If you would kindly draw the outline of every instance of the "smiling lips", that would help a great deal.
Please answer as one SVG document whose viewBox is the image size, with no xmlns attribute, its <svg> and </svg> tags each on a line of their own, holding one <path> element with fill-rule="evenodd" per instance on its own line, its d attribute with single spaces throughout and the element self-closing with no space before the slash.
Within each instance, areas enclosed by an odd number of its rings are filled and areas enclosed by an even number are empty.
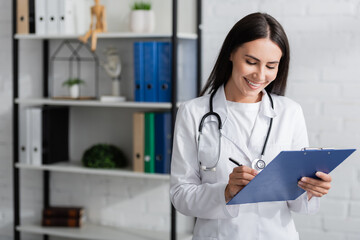
<svg viewBox="0 0 360 240">
<path fill-rule="evenodd" d="M 259 88 L 262 84 L 263 83 L 256 83 L 251 81 L 244 77 L 245 81 L 247 82 L 249 87 L 255 90 Z"/>
</svg>

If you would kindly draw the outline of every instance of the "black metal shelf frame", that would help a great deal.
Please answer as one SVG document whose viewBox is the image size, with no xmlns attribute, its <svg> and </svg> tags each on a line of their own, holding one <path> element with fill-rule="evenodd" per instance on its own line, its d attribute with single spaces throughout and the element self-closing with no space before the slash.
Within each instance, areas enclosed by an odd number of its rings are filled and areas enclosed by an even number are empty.
<svg viewBox="0 0 360 240">
<path fill-rule="evenodd" d="M 12 61 L 13 79 L 13 204 L 14 221 L 13 228 L 13 232 L 14 240 L 21 240 L 21 233 L 15 228 L 21 224 L 20 217 L 20 178 L 19 169 L 15 166 L 19 161 L 19 104 L 15 103 L 15 101 L 19 96 L 19 40 L 15 38 L 16 30 L 17 10 L 17 1 L 14 0 L 12 6 L 12 51 L 13 57 Z M 172 63 L 172 87 L 172 98 L 171 102 L 172 106 L 171 110 L 172 114 L 172 129 L 174 129 L 177 109 L 177 93 L 176 89 L 177 83 L 177 46 L 178 42 L 177 31 L 177 22 L 178 0 L 172 0 L 172 37 L 171 35 L 173 56 Z M 197 15 L 196 19 L 197 29 L 197 91 L 199 94 L 201 87 L 201 80 L 202 76 L 201 71 L 201 66 L 202 28 L 202 0 L 194 0 L 196 3 L 196 11 Z M 43 40 L 43 97 L 49 97 L 49 85 L 48 81 L 49 71 L 49 40 Z M 43 173 L 43 205 L 45 207 L 50 205 L 50 172 L 46 169 Z M 171 205 L 171 223 L 170 240 L 176 240 L 176 209 Z M 49 237 L 45 234 L 42 239 L 47 240 Z"/>
</svg>

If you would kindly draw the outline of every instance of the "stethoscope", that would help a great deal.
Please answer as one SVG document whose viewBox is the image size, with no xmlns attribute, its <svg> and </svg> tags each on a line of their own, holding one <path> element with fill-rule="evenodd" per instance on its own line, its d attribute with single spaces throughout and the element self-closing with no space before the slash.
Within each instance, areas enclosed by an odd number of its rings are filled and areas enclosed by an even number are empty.
<svg viewBox="0 0 360 240">
<path fill-rule="evenodd" d="M 207 117 L 211 116 L 215 116 L 217 120 L 218 125 L 217 126 L 219 133 L 219 140 L 218 153 L 217 160 L 213 166 L 205 166 L 200 160 L 198 154 L 198 161 L 201 169 L 205 171 L 216 171 L 216 167 L 218 164 L 220 158 L 221 140 L 222 135 L 221 132 L 222 126 L 222 122 L 220 117 L 219 114 L 213 111 L 213 99 L 216 92 L 216 89 L 210 96 L 209 104 L 210 108 L 210 111 L 203 116 L 200 122 L 198 130 L 199 131 L 198 142 L 198 147 L 200 144 L 200 140 L 203 133 L 202 131 L 203 129 L 204 123 Z M 263 160 L 269 136 L 271 131 L 273 120 L 273 118 L 270 118 L 270 122 L 266 137 L 261 154 L 261 157 L 252 161 L 252 168 L 258 171 L 259 171 L 263 170 L 266 166 L 266 164 L 264 160 Z M 267 94 L 269 97 L 272 109 L 274 109 L 274 106 L 272 97 L 268 94 Z M 198 152 L 199 154 L 199 149 Z"/>
</svg>

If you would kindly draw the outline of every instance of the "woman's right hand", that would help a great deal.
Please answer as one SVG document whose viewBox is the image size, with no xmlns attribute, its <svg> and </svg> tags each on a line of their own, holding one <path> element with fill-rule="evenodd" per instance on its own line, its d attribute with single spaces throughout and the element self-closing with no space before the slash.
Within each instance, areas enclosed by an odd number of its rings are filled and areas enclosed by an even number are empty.
<svg viewBox="0 0 360 240">
<path fill-rule="evenodd" d="M 225 198 L 226 202 L 228 202 L 240 191 L 257 175 L 257 171 L 256 170 L 246 166 L 240 166 L 234 168 L 232 173 L 229 176 L 229 180 L 227 185 L 225 189 Z"/>
</svg>

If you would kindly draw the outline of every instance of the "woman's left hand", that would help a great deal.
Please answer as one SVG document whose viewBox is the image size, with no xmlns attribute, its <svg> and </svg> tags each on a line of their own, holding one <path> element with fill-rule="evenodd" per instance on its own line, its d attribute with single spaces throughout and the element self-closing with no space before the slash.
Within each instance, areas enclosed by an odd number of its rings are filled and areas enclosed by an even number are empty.
<svg viewBox="0 0 360 240">
<path fill-rule="evenodd" d="M 308 196 L 308 200 L 310 200 L 313 196 L 317 197 L 321 197 L 327 194 L 331 187 L 331 183 L 332 179 L 330 175 L 322 172 L 316 172 L 316 176 L 320 179 L 308 178 L 310 177 L 304 177 L 298 182 L 298 186 L 306 191 L 307 191 Z"/>
</svg>

